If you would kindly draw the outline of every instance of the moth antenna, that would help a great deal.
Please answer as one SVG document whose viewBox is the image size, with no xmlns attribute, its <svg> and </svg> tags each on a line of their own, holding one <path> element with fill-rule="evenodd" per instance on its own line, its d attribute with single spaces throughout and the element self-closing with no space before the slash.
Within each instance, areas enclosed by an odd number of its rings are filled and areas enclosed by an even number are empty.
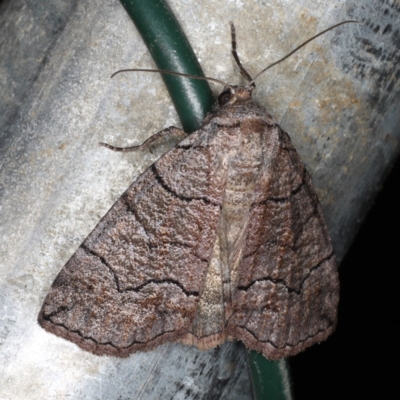
<svg viewBox="0 0 400 400">
<path fill-rule="evenodd" d="M 179 76 L 186 77 L 192 79 L 211 81 L 225 86 L 230 88 L 233 89 L 233 86 L 226 83 L 218 79 L 209 77 L 205 77 L 193 75 L 177 72 L 166 70 L 150 69 L 146 69 L 137 68 L 133 69 L 125 69 L 119 70 L 115 72 L 111 75 L 111 79 L 112 78 L 116 75 L 123 72 L 148 72 L 164 74 Z"/>
<path fill-rule="evenodd" d="M 237 53 L 236 31 L 234 24 L 231 20 L 230 24 L 231 28 L 231 39 L 232 47 L 231 51 L 234 58 L 239 68 L 241 74 L 246 80 L 250 82 L 251 86 L 255 88 L 255 84 L 253 79 L 252 79 L 250 75 L 241 63 L 241 62 Z"/>
<path fill-rule="evenodd" d="M 267 70 L 280 63 L 288 58 L 300 49 L 313 40 L 329 31 L 334 29 L 342 25 L 349 23 L 361 23 L 360 21 L 354 20 L 346 20 L 332 26 L 324 30 L 312 37 L 308 39 L 282 58 L 275 62 L 271 64 L 258 73 L 255 77 L 250 83 L 249 86 L 253 84 L 256 79 L 263 73 Z"/>
</svg>

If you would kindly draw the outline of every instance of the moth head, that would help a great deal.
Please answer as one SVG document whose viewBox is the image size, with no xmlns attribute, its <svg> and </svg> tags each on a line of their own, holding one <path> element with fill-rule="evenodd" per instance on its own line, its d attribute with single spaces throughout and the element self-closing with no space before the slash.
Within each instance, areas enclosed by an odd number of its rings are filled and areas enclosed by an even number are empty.
<svg viewBox="0 0 400 400">
<path fill-rule="evenodd" d="M 255 86 L 250 86 L 246 87 L 240 86 L 231 86 L 224 89 L 221 93 L 218 98 L 218 103 L 220 106 L 231 105 L 237 102 L 244 102 L 248 101 L 252 99 L 252 92 Z"/>
</svg>

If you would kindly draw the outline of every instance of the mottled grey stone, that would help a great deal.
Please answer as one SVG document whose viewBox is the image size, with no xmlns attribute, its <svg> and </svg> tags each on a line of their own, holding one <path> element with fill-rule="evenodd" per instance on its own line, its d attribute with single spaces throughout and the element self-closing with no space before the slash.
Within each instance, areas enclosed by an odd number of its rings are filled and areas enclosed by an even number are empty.
<svg viewBox="0 0 400 400">
<path fill-rule="evenodd" d="M 27 399 L 80 399 L 167 398 L 209 398 L 250 399 L 251 395 L 244 353 L 237 353 L 238 344 L 228 344 L 215 351 L 201 352 L 194 348 L 171 344 L 149 353 L 139 353 L 125 360 L 99 357 L 83 352 L 74 345 L 47 333 L 36 324 L 36 317 L 44 297 L 58 272 L 103 215 L 134 179 L 161 155 L 144 152 L 121 155 L 97 146 L 99 141 L 121 145 L 136 144 L 163 128 L 178 124 L 178 119 L 159 76 L 129 74 L 109 80 L 111 73 L 121 68 L 138 66 L 153 67 L 150 56 L 123 8 L 117 1 L 97 2 L 2 1 L 0 7 L 1 29 L 0 94 L 1 145 L 0 302 L 0 398 Z M 348 25 L 321 38 L 264 75 L 258 83 L 255 97 L 290 135 L 312 178 L 320 199 L 338 258 L 342 258 L 399 150 L 399 102 L 398 9 L 394 3 L 376 1 L 271 1 L 225 2 L 203 1 L 190 4 L 180 0 L 169 1 L 189 38 L 206 74 L 233 83 L 239 83 L 241 79 L 230 57 L 229 20 L 236 23 L 239 54 L 251 75 L 289 51 L 302 40 L 339 21 L 351 18 L 366 21 L 363 25 Z"/>
</svg>

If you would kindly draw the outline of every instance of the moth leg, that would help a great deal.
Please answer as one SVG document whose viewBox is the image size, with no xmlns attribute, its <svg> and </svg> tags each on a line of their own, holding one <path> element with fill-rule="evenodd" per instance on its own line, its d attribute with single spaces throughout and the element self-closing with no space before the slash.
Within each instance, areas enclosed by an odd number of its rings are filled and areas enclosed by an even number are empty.
<svg viewBox="0 0 400 400">
<path fill-rule="evenodd" d="M 99 142 L 99 145 L 115 151 L 128 152 L 137 150 L 141 150 L 149 148 L 151 144 L 157 141 L 163 137 L 168 135 L 181 136 L 183 140 L 188 134 L 180 129 L 173 126 L 170 126 L 153 135 L 148 139 L 140 145 L 133 146 L 127 147 L 117 147 L 103 142 Z"/>
</svg>

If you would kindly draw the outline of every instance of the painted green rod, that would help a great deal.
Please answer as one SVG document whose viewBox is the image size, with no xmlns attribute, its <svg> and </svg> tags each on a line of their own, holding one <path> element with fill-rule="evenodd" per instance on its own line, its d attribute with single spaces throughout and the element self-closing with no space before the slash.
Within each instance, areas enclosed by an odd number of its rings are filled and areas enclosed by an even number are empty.
<svg viewBox="0 0 400 400">
<path fill-rule="evenodd" d="M 130 16 L 148 48 L 158 69 L 170 70 L 195 75 L 203 75 L 203 72 L 192 49 L 185 35 L 167 3 L 162 0 L 120 0 Z M 207 112 L 211 111 L 214 100 L 208 82 L 166 75 L 162 76 L 182 123 L 183 129 L 187 132 L 193 132 L 199 128 Z M 276 362 L 270 361 L 258 353 L 249 350 L 248 355 L 255 399 L 289 400 L 289 373 L 285 362 Z M 226 25 L 229 30 L 228 19 Z M 147 67 L 145 66 L 131 66 L 135 67 Z M 233 392 L 231 399 L 235 398 Z"/>
<path fill-rule="evenodd" d="M 267 360 L 262 354 L 251 350 L 247 351 L 251 377 L 253 386 L 254 396 L 256 400 L 272 399 L 273 400 L 288 400 L 292 399 L 292 394 L 289 368 L 286 360 L 274 361 Z"/>
<path fill-rule="evenodd" d="M 168 70 L 190 74 L 204 76 L 202 69 L 184 33 L 166 1 L 158 0 L 120 0 L 142 37 L 158 69 Z M 162 77 L 169 92 L 178 114 L 184 131 L 190 133 L 199 128 L 207 112 L 211 111 L 214 100 L 208 83 L 204 81 L 177 77 L 163 74 Z"/>
</svg>

